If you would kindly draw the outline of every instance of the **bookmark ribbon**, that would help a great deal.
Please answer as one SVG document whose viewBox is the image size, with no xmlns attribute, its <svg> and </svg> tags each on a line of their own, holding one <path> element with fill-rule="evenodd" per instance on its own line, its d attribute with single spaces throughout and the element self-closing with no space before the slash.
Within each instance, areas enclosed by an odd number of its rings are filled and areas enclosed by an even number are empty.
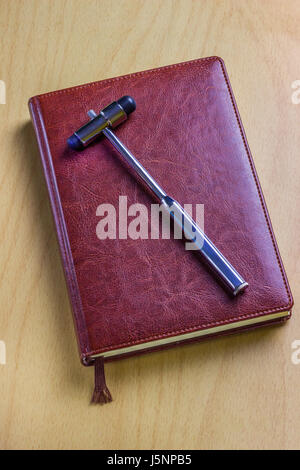
<svg viewBox="0 0 300 470">
<path fill-rule="evenodd" d="M 112 401 L 112 397 L 108 388 L 107 387 L 105 378 L 104 361 L 103 356 L 95 359 L 94 369 L 95 373 L 95 386 L 91 402 L 95 404 L 103 404 L 108 403 Z"/>
</svg>

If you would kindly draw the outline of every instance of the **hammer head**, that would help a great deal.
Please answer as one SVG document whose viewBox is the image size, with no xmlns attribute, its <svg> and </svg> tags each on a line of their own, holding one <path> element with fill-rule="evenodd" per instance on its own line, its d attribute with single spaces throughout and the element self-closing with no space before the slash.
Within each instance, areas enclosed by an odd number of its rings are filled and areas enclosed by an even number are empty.
<svg viewBox="0 0 300 470">
<path fill-rule="evenodd" d="M 69 147 L 75 150 L 81 150 L 87 146 L 100 135 L 106 127 L 115 127 L 127 119 L 128 115 L 136 109 L 136 104 L 133 98 L 129 96 L 123 96 L 123 97 L 107 106 L 97 115 L 95 112 L 89 111 L 89 115 L 92 116 L 90 121 L 75 132 L 67 141 Z"/>
</svg>

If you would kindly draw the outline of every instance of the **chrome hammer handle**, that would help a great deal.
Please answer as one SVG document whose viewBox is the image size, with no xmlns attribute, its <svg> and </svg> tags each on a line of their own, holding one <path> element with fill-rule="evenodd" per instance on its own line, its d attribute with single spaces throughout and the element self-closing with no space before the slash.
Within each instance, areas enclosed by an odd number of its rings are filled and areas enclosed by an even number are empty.
<svg viewBox="0 0 300 470">
<path fill-rule="evenodd" d="M 206 262 L 222 282 L 234 296 L 243 291 L 248 285 L 248 284 L 216 247 L 197 225 L 195 221 L 187 214 L 177 201 L 168 196 L 165 192 L 134 156 L 107 126 L 102 132 L 116 149 L 124 158 L 129 165 L 134 169 L 161 203 L 171 216 L 176 224 L 184 231 L 186 238 L 192 240 L 199 252 L 203 257 Z"/>
</svg>

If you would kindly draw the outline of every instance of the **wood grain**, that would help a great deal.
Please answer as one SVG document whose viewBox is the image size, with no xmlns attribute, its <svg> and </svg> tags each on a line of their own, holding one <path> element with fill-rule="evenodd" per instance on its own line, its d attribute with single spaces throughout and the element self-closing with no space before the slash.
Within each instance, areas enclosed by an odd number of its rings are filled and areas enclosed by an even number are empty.
<svg viewBox="0 0 300 470">
<path fill-rule="evenodd" d="M 1 174 L 0 311 L 0 340 L 5 341 L 8 362 L 0 367 L 0 448 L 5 449 L 80 449 L 131 449 L 300 448 L 300 367 L 291 363 L 291 342 L 300 338 L 299 300 L 300 164 L 299 156 L 300 140 L 299 128 L 300 106 L 292 103 L 292 82 L 300 78 L 299 48 L 300 32 L 300 1 L 130 0 L 0 0 L 0 79 L 5 81 L 7 90 L 6 104 L 0 105 Z M 107 368 L 107 379 L 115 399 L 112 404 L 102 407 L 89 406 L 89 401 L 93 386 L 93 371 L 82 367 L 79 362 L 69 305 L 36 144 L 29 118 L 27 100 L 31 95 L 113 76 L 210 55 L 220 55 L 225 60 L 260 178 L 295 299 L 294 317 L 287 325 L 109 364 Z"/>
</svg>

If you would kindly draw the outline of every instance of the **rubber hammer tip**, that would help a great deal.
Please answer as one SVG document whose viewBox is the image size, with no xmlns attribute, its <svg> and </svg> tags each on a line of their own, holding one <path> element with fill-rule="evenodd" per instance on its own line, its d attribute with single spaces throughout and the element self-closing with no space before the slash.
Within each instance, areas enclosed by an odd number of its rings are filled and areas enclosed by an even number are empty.
<svg viewBox="0 0 300 470">
<path fill-rule="evenodd" d="M 84 147 L 83 146 L 79 138 L 74 134 L 68 138 L 67 141 L 68 146 L 74 150 L 80 150 Z"/>
<path fill-rule="evenodd" d="M 132 97 L 128 96 L 122 96 L 117 102 L 123 109 L 127 115 L 128 115 L 134 111 L 135 111 L 136 107 L 136 103 L 134 99 Z"/>
</svg>

